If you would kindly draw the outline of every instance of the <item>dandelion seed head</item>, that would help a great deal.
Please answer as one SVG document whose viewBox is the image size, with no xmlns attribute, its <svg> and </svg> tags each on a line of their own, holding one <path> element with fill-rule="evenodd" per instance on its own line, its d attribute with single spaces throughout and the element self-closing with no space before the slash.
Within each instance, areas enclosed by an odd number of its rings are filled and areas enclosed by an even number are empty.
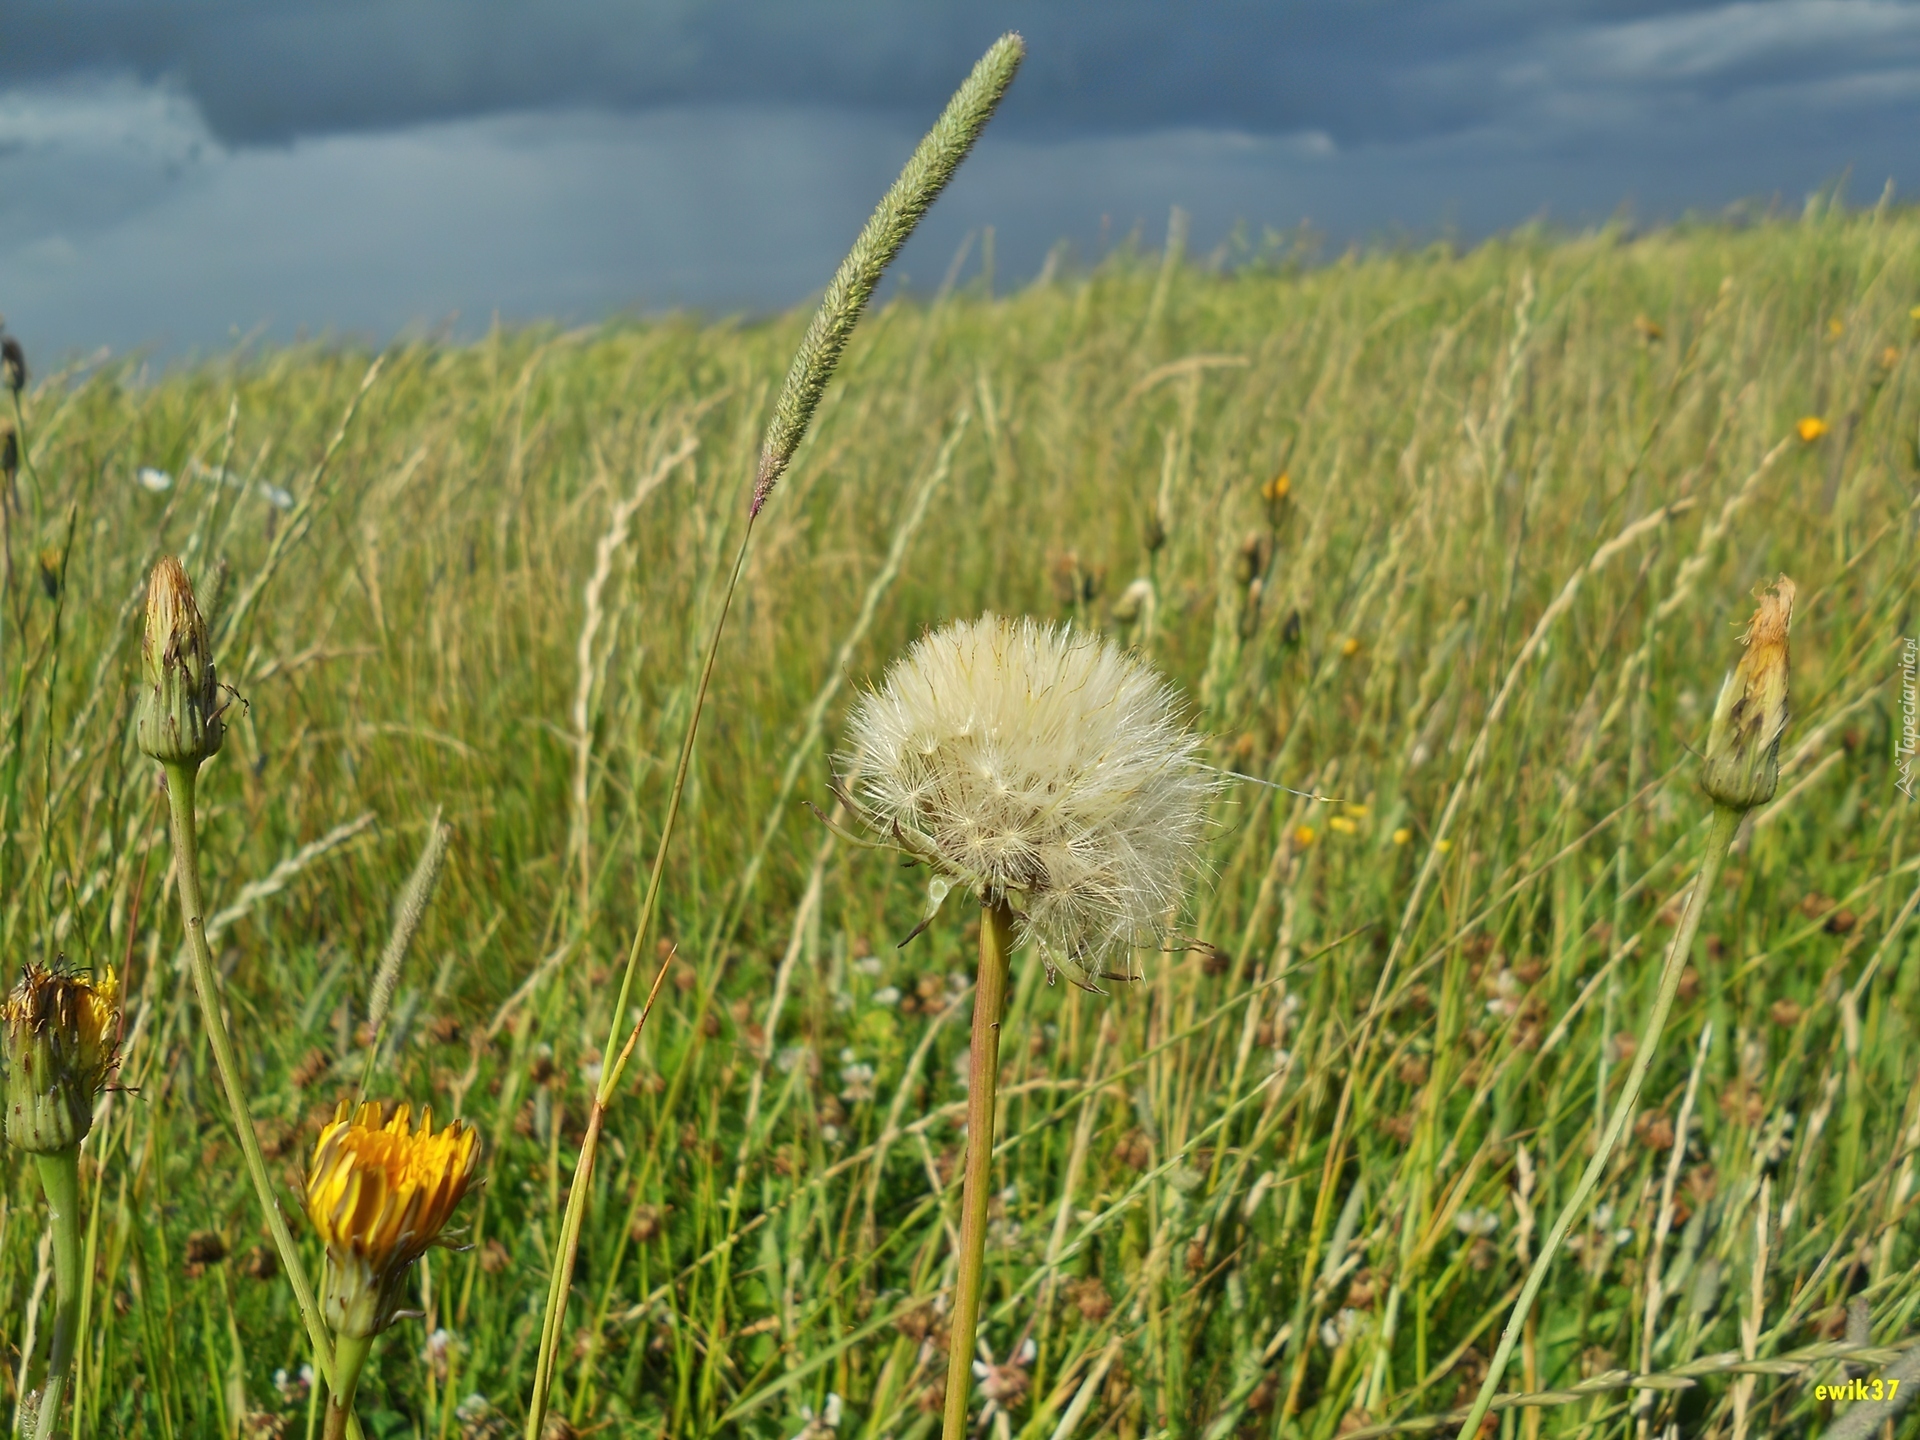
<svg viewBox="0 0 1920 1440">
<path fill-rule="evenodd" d="M 1207 802 L 1221 782 L 1197 757 L 1201 739 L 1178 718 L 1176 695 L 1145 663 L 1099 635 L 989 615 L 949 625 L 920 639 L 889 670 L 881 687 L 862 696 L 849 720 L 849 750 L 836 765 L 867 819 L 946 872 L 1012 904 L 1025 938 L 1036 942 L 1049 962 L 1096 974 L 1109 956 L 1154 935 L 1197 872 Z"/>
</svg>

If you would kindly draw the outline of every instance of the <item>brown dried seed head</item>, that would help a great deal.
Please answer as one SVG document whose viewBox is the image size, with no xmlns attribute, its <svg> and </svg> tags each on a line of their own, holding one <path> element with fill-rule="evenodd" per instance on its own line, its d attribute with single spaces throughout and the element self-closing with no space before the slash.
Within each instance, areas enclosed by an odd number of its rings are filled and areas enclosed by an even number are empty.
<svg viewBox="0 0 1920 1440">
<path fill-rule="evenodd" d="M 1778 745 L 1789 718 L 1790 661 L 1788 640 L 1795 590 L 1794 582 L 1782 575 L 1761 599 L 1743 639 L 1744 651 L 1719 693 L 1702 768 L 1702 785 L 1714 800 L 1733 809 L 1746 810 L 1771 799 L 1778 784 Z"/>
</svg>

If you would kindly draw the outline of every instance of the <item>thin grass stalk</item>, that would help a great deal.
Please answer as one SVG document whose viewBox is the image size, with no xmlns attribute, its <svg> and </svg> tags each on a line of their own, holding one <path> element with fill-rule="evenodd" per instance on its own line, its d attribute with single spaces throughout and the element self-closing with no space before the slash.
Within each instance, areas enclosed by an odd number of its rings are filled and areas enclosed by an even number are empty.
<svg viewBox="0 0 1920 1440">
<path fill-rule="evenodd" d="M 368 1023 L 371 1036 L 359 1090 L 362 1099 L 371 1085 L 383 1047 L 387 1020 L 402 964 L 410 948 L 438 882 L 452 834 L 452 827 L 443 822 L 439 808 L 430 821 L 428 839 L 395 907 L 393 927 L 377 970 L 369 1004 Z"/>
<path fill-rule="evenodd" d="M 667 858 L 720 643 L 760 511 L 797 450 L 854 327 L 883 272 L 972 147 L 1011 82 L 1025 51 L 1022 40 L 1011 34 L 1002 37 L 975 66 L 871 216 L 833 278 L 792 363 L 763 442 L 745 526 L 708 640 L 698 685 L 680 749 L 661 834 L 612 1016 L 606 1054 L 617 1044 L 643 947 L 654 923 Z M 556 1365 L 556 1354 L 606 1107 L 618 1085 L 670 961 L 657 974 L 646 1006 L 615 1061 L 605 1066 L 589 1114 L 556 1246 L 526 1431 L 527 1440 L 540 1440 Z"/>
<path fill-rule="evenodd" d="M 527 1430 L 528 1440 L 539 1440 L 555 1368 L 557 1345 L 578 1245 L 605 1110 L 671 963 L 671 956 L 660 968 L 628 1045 L 604 1069 L 592 1103 L 569 1191 L 549 1287 Z M 749 517 L 712 630 L 669 795 L 668 807 L 613 1016 L 607 1051 L 612 1052 L 629 999 L 642 945 L 652 928 L 670 844 L 678 816 L 694 745 L 728 612 L 746 560 L 755 517 Z"/>
<path fill-rule="evenodd" d="M 313 1349 L 316 1370 L 331 1392 L 335 1374 L 332 1344 L 298 1250 L 276 1196 L 247 1104 L 247 1093 L 222 1010 L 221 999 L 205 935 L 194 808 L 198 764 L 164 763 L 179 895 L 190 966 L 209 1041 L 246 1166 Z"/>
<path fill-rule="evenodd" d="M 1744 812 L 1716 802 L 1700 871 L 1689 893 L 1682 919 L 1662 968 L 1656 1000 L 1643 1029 L 1631 1066 L 1600 1142 L 1567 1203 L 1562 1208 L 1527 1277 L 1478 1392 L 1459 1433 L 1473 1437 L 1490 1409 L 1507 1364 L 1548 1272 L 1573 1224 L 1582 1216 L 1632 1115 L 1670 1012 L 1705 906 L 1713 893 L 1731 842 Z"/>
<path fill-rule="evenodd" d="M 984 1252 L 991 1185 L 1001 1017 L 1006 998 L 1013 927 L 1013 914 L 1004 896 L 986 900 L 982 912 L 968 1073 L 967 1132 L 960 1245 L 953 1306 L 949 1324 L 948 1371 L 944 1401 L 943 1440 L 963 1440 L 968 1430 L 968 1405 L 977 1326 L 983 1288 Z"/>
</svg>

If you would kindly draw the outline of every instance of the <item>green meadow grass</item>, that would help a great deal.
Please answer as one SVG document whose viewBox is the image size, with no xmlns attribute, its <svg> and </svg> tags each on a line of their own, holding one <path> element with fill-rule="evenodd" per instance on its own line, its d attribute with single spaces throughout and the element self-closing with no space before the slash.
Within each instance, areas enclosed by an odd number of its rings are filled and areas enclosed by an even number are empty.
<svg viewBox="0 0 1920 1440">
<path fill-rule="evenodd" d="M 1501 241 L 1228 273 L 1135 254 L 1001 298 L 977 284 L 870 314 L 759 531 L 726 638 L 667 875 L 658 951 L 673 967 L 611 1116 L 568 1312 L 554 1407 L 582 1434 L 885 1437 L 933 1433 L 957 1213 L 972 933 L 953 915 L 896 950 L 921 913 L 925 878 L 834 839 L 813 816 L 848 698 L 924 627 L 989 609 L 1068 619 L 1136 643 L 1182 688 L 1219 764 L 1340 802 L 1238 784 L 1218 809 L 1208 883 L 1132 982 L 1085 994 L 1018 957 L 1003 1054 L 1000 1177 L 983 1325 L 1002 1436 L 1341 1435 L 1466 1404 L 1538 1244 L 1592 1152 L 1707 829 L 1691 766 L 1759 582 L 1795 579 L 1794 702 L 1778 798 L 1741 832 L 1633 1128 L 1542 1296 L 1505 1388 L 1560 1389 L 1611 1370 L 1703 1371 L 1692 1389 L 1602 1391 L 1503 1418 L 1510 1435 L 1732 1434 L 1735 1385 L 1751 1385 L 1748 1435 L 1813 1433 L 1837 1360 L 1739 1382 L 1724 1355 L 1783 1356 L 1838 1338 L 1894 1344 L 1914 1330 L 1920 1021 L 1916 808 L 1895 786 L 1901 640 L 1917 633 L 1920 213 L 1813 206 L 1802 220 Z M 366 1007 L 393 905 L 440 810 L 455 829 L 447 868 L 401 979 L 373 1093 L 464 1116 L 483 1132 L 485 1186 L 463 1209 L 470 1247 L 421 1266 L 419 1309 L 381 1341 L 360 1392 L 372 1436 L 518 1434 L 559 1220 L 706 635 L 745 514 L 763 422 L 805 315 L 758 323 L 653 322 L 495 332 L 475 344 L 253 351 L 154 374 L 135 362 L 37 380 L 19 401 L 26 448 L 0 611 L 0 895 L 5 957 L 121 966 L 129 986 L 125 1069 L 85 1150 L 91 1274 L 73 1433 L 165 1437 L 311 1434 L 302 1333 L 242 1167 L 186 981 L 160 789 L 130 727 L 143 575 L 159 553 L 183 555 L 214 621 L 221 675 L 242 697 L 199 788 L 213 937 L 259 1125 L 292 1207 L 318 1124 L 367 1067 Z M 11 1152 L 0 1207 L 0 1339 L 13 1404 L 23 1345 L 51 1323 L 38 1186 Z M 180 477 L 162 494 L 135 483 L 141 465 Z"/>
</svg>

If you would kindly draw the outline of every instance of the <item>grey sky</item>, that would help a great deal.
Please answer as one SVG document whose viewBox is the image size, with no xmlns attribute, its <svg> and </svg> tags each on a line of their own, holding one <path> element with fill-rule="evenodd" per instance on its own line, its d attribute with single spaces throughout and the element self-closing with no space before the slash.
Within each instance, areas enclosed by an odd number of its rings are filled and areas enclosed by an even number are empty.
<svg viewBox="0 0 1920 1440">
<path fill-rule="evenodd" d="M 1138 224 L 1157 242 L 1172 204 L 1188 209 L 1201 251 L 1243 220 L 1257 233 L 1310 220 L 1337 240 L 1447 225 L 1473 236 L 1541 214 L 1578 224 L 1628 206 L 1648 220 L 1759 195 L 1797 204 L 1806 191 L 1849 170 L 1856 199 L 1919 181 L 1910 141 L 1920 110 L 1920 5 L 1902 0 L 1787 0 L 1726 4 L 1551 0 L 1318 0 L 1314 3 L 896 3 L 786 0 L 306 3 L 277 0 L 10 0 L 0 59 L 0 312 L 41 356 L 141 344 L 210 349 L 237 331 L 345 330 L 382 337 L 411 322 L 596 317 L 624 307 L 756 308 L 797 302 L 822 281 L 873 199 L 974 57 L 1004 28 L 1024 32 L 1031 56 L 997 124 L 902 261 L 915 283 L 932 285 L 965 234 L 992 224 L 1001 284 L 1029 276 L 1060 237 L 1086 255 Z"/>
</svg>

